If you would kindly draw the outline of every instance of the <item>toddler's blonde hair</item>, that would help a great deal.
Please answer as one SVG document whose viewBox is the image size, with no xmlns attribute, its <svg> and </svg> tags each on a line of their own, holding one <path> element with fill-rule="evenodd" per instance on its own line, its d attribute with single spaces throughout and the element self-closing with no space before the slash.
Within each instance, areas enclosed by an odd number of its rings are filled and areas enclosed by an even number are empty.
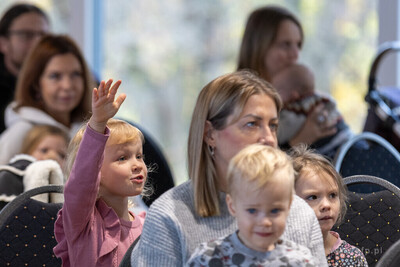
<svg viewBox="0 0 400 267">
<path fill-rule="evenodd" d="M 279 149 L 259 144 L 252 144 L 243 149 L 231 159 L 228 169 L 227 176 L 228 188 L 228 192 L 231 196 L 234 195 L 236 190 L 241 190 L 237 187 L 244 181 L 257 190 L 266 186 L 273 176 L 278 170 L 281 171 L 282 177 L 279 178 L 286 181 L 290 184 L 290 195 L 292 196 L 294 192 L 294 182 L 295 174 L 290 157 L 284 152 Z"/>
</svg>

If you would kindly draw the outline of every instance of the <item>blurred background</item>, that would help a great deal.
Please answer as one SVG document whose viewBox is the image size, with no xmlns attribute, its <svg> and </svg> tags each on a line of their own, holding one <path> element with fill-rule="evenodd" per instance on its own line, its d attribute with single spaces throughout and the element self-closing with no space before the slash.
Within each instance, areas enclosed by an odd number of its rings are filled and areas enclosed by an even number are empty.
<svg viewBox="0 0 400 267">
<path fill-rule="evenodd" d="M 187 179 L 186 162 L 186 146 L 189 123 L 196 98 L 202 87 L 217 76 L 235 70 L 240 42 L 248 14 L 254 9 L 265 4 L 278 4 L 286 7 L 297 15 L 304 27 L 305 41 L 299 62 L 309 65 L 316 75 L 316 90 L 328 92 L 336 99 L 339 109 L 354 132 L 362 131 L 367 109 L 365 98 L 369 70 L 380 43 L 398 39 L 399 4 L 397 0 L 339 0 L 331 1 L 309 0 L 275 1 L 263 0 L 170 0 L 166 1 L 150 0 L 37 0 L 32 2 L 44 9 L 50 15 L 52 32 L 70 34 L 80 45 L 98 79 L 122 79 L 122 91 L 129 95 L 118 116 L 138 123 L 152 135 L 161 146 L 171 166 L 177 185 Z M 385 83 L 398 85 L 397 54 L 385 61 L 379 73 Z M 13 3 L 21 1 L 9 0 L 0 0 L 0 14 Z"/>
</svg>

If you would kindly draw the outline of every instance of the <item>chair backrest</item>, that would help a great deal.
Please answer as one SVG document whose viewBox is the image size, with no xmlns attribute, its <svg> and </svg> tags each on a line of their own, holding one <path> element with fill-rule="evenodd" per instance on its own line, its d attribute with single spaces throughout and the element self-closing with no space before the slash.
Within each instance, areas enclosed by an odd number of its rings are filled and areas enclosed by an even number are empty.
<svg viewBox="0 0 400 267">
<path fill-rule="evenodd" d="M 379 260 L 377 264 L 376 263 L 376 267 L 399 267 L 400 265 L 400 239 L 390 246 L 390 247 L 383 255 Z"/>
<path fill-rule="evenodd" d="M 400 190 L 398 187 L 384 179 L 372 176 L 359 175 L 343 178 L 344 183 L 348 186 L 355 184 L 369 183 L 381 188 L 380 191 L 365 193 L 358 193 L 349 191 L 348 198 L 348 210 L 343 221 L 340 225 L 334 227 L 333 230 L 339 233 L 342 239 L 359 248 L 364 254 L 368 262 L 368 266 L 374 266 L 391 245 L 400 239 Z"/>
<path fill-rule="evenodd" d="M 398 186 L 400 186 L 400 153 L 388 142 L 377 134 L 366 132 L 364 132 L 353 137 L 342 145 L 335 158 L 333 163 L 337 171 L 344 177 L 355 175 L 367 175 L 376 176 L 385 179 Z M 375 190 L 370 185 L 369 187 L 371 191 Z"/>
<path fill-rule="evenodd" d="M 141 126 L 128 120 L 119 118 L 136 127 L 144 134 L 145 142 L 143 148 L 143 152 L 145 156 L 145 162 L 147 166 L 151 166 L 156 167 L 154 171 L 148 174 L 148 179 L 153 189 L 153 194 L 148 197 L 144 197 L 143 200 L 147 206 L 150 206 L 153 201 L 166 191 L 175 186 L 174 181 L 171 170 L 167 161 L 159 145 L 145 129 Z"/>
<path fill-rule="evenodd" d="M 33 199 L 30 197 L 45 193 L 63 193 L 63 185 L 48 185 L 29 190 L 19 195 L 2 209 L 0 213 L 0 266 L 61 266 L 61 260 L 55 257 L 53 253 L 53 248 L 57 243 L 54 236 L 54 225 L 58 211 L 62 207 L 62 203 L 45 203 Z"/>
<path fill-rule="evenodd" d="M 128 249 L 123 258 L 121 262 L 120 263 L 119 267 L 131 267 L 131 260 L 130 262 L 132 251 L 138 242 L 139 242 L 140 238 L 140 234 L 138 237 L 131 245 Z"/>
</svg>

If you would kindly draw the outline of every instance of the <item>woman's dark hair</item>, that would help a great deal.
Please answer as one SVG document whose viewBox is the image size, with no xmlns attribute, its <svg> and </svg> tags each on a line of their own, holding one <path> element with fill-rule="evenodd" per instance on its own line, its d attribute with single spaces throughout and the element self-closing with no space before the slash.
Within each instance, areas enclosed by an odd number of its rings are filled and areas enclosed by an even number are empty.
<svg viewBox="0 0 400 267">
<path fill-rule="evenodd" d="M 270 82 L 270 78 L 266 72 L 265 67 L 265 57 L 270 47 L 276 39 L 279 27 L 282 21 L 286 20 L 290 20 L 298 26 L 301 36 L 302 42 L 304 37 L 302 27 L 295 15 L 285 8 L 277 6 L 267 6 L 256 9 L 252 12 L 248 18 L 245 30 L 240 49 L 237 69 L 251 69 L 257 72 L 262 77 Z"/>
<path fill-rule="evenodd" d="M 19 3 L 21 4 L 16 4 L 10 7 L 3 15 L 0 20 L 0 36 L 7 36 L 8 34 L 9 29 L 14 20 L 20 16 L 26 13 L 36 13 L 43 17 L 49 24 L 49 20 L 47 16 L 43 10 L 36 6 L 31 4 L 25 3 Z"/>
</svg>

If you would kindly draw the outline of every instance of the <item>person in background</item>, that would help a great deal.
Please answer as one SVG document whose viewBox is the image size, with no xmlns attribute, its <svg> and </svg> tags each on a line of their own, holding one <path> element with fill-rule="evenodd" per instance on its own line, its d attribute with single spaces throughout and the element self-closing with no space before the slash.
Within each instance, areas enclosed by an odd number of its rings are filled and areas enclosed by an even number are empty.
<svg viewBox="0 0 400 267">
<path fill-rule="evenodd" d="M 298 61 L 299 54 L 304 42 L 304 33 L 300 21 L 289 10 L 278 6 L 268 5 L 254 10 L 249 16 L 246 25 L 240 49 L 237 69 L 250 69 L 256 72 L 266 81 L 271 82 L 275 75 L 287 67 Z M 322 123 L 318 121 L 317 117 L 323 113 L 324 105 L 321 103 L 314 108 L 307 118 L 303 126 L 289 142 L 279 145 L 283 149 L 287 149 L 300 143 L 304 143 L 310 145 L 323 138 L 334 135 L 337 131 L 336 126 L 336 121 L 326 121 Z"/>
<path fill-rule="evenodd" d="M 64 184 L 64 178 L 62 170 L 65 164 L 65 158 L 69 140 L 68 134 L 60 128 L 50 125 L 36 125 L 28 132 L 24 139 L 20 153 L 12 158 L 7 165 L 0 165 L 0 209 L 17 196 L 23 192 L 41 186 L 52 184 L 56 184 L 60 185 Z M 62 202 L 62 197 L 57 194 L 51 194 L 49 199 L 49 194 L 43 194 L 33 198 L 45 202 Z"/>
<path fill-rule="evenodd" d="M 137 128 L 126 122 L 120 120 L 112 119 L 126 98 L 126 94 L 115 96 L 122 81 L 118 81 L 112 85 L 112 80 L 108 80 L 106 84 L 103 80 L 99 87 L 94 89 L 92 94 L 92 115 L 87 125 L 83 125 L 70 143 L 67 164 L 67 173 L 69 177 L 65 185 L 64 194 L 65 201 L 62 208 L 58 214 L 54 229 L 55 237 L 58 243 L 53 249 L 56 256 L 62 259 L 63 266 L 118 266 L 129 247 L 141 233 L 145 213 L 135 214 L 128 210 L 128 197 L 142 194 L 147 177 L 147 167 L 144 162 L 143 149 L 144 136 Z"/>
<path fill-rule="evenodd" d="M 7 128 L 0 137 L 0 164 L 6 164 L 17 153 L 21 150 L 22 142 L 27 132 L 36 124 L 47 124 L 61 128 L 71 136 L 75 134 L 77 130 L 89 115 L 90 107 L 90 92 L 94 85 L 92 74 L 88 70 L 84 57 L 75 42 L 69 37 L 65 35 L 45 35 L 32 50 L 25 62 L 19 76 L 14 100 L 7 108 L 5 116 Z"/>
<path fill-rule="evenodd" d="M 0 133 L 4 131 L 5 127 L 4 116 L 4 112 L 7 106 L 12 100 L 14 95 L 17 79 L 23 63 L 28 54 L 31 49 L 43 35 L 49 31 L 49 20 L 45 12 L 38 7 L 28 3 L 18 3 L 6 10 L 0 19 Z"/>
<path fill-rule="evenodd" d="M 22 145 L 21 152 L 23 154 L 27 154 L 33 156 L 37 160 L 54 159 L 63 169 L 65 166 L 65 160 L 69 141 L 69 137 L 68 133 L 57 127 L 50 125 L 35 125 L 26 135 Z"/>
<path fill-rule="evenodd" d="M 324 241 L 324 245 L 328 266 L 352 266 L 362 267 L 369 266 L 361 250 L 341 239 L 338 233 L 331 231 L 332 227 L 342 221 L 346 213 L 347 207 L 346 203 L 347 195 L 347 190 L 340 175 L 329 161 L 321 155 L 312 150 L 308 150 L 305 145 L 300 145 L 291 149 L 290 154 L 293 160 L 293 166 L 297 173 L 295 184 L 295 188 L 296 194 L 306 201 L 313 209 L 319 221 Z"/>
<path fill-rule="evenodd" d="M 352 132 L 337 109 L 334 100 L 328 95 L 321 94 L 315 90 L 315 85 L 314 76 L 311 70 L 306 66 L 301 64 L 295 63 L 278 72 L 272 79 L 272 83 L 277 90 L 281 97 L 283 102 L 283 108 L 280 113 L 280 126 L 278 130 L 278 143 L 281 145 L 289 142 L 301 129 L 307 118 L 319 104 L 323 104 L 324 108 L 317 118 L 319 123 L 323 123 L 328 121 L 328 123 L 335 122 L 337 130 L 335 134 L 321 139 L 313 143 L 311 147 L 315 149 L 319 153 L 324 155 L 333 160 L 340 146 L 353 136 Z"/>
<path fill-rule="evenodd" d="M 201 244 L 195 251 L 186 265 L 190 267 L 213 266 L 302 266 L 315 266 L 313 258 L 309 249 L 291 241 L 280 238 L 285 228 L 294 192 L 294 170 L 290 159 L 285 152 L 275 148 L 258 144 L 254 144 L 244 148 L 231 159 L 228 169 L 227 179 L 228 188 L 226 198 L 229 213 L 237 219 L 238 230 L 226 236 Z"/>
<path fill-rule="evenodd" d="M 188 170 L 190 180 L 169 190 L 153 202 L 148 211 L 140 240 L 133 250 L 131 257 L 131 266 L 183 266 L 187 261 L 197 246 L 204 242 L 233 233 L 237 227 L 234 217 L 230 215 L 225 200 L 228 187 L 226 176 L 229 161 L 242 149 L 251 144 L 258 143 L 268 146 L 277 147 L 277 140 L 276 133 L 279 122 L 278 114 L 281 108 L 281 100 L 278 93 L 267 81 L 248 71 L 238 71 L 220 76 L 208 83 L 200 92 L 192 116 L 188 140 Z M 309 248 L 318 266 L 325 266 L 326 264 L 320 227 L 313 211 L 301 198 L 294 196 L 283 238 L 288 239 Z"/>
</svg>

